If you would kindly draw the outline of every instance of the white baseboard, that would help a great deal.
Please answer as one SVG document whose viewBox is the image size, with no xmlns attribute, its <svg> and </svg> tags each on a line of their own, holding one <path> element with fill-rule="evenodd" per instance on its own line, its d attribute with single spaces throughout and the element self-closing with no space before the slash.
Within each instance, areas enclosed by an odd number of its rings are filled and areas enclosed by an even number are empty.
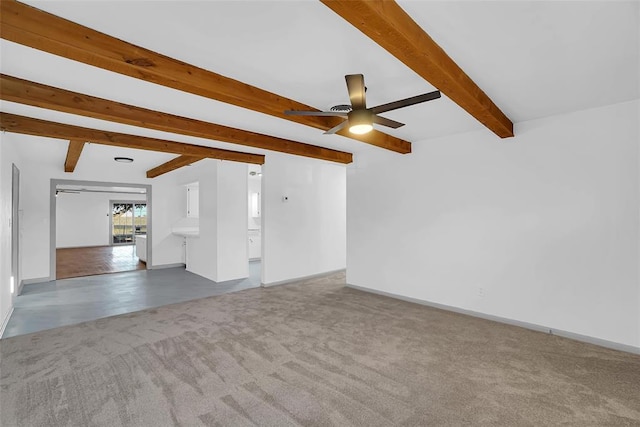
<svg viewBox="0 0 640 427">
<path fill-rule="evenodd" d="M 492 315 L 428 301 L 363 287 L 350 284 L 345 286 L 358 290 L 401 300 L 453 312 L 506 324 L 571 339 L 612 349 L 640 355 L 640 347 L 633 346 L 584 335 L 540 325 Z"/>
<path fill-rule="evenodd" d="M 161 269 L 176 268 L 181 267 L 185 267 L 187 266 L 183 263 L 175 263 L 171 264 L 153 265 L 154 266 L 147 265 L 147 269 L 150 270 Z"/>
<path fill-rule="evenodd" d="M 345 271 L 345 269 L 337 269 L 339 270 L 334 270 L 326 272 L 305 276 L 275 282 L 267 283 L 261 283 L 261 287 L 270 287 L 297 282 L 326 276 L 340 272 Z"/>
<path fill-rule="evenodd" d="M 2 337 L 14 310 L 13 304 L 9 311 L 9 312 L 3 321 L 1 326 L 0 329 L 0 339 L 2 339 Z"/>
<path fill-rule="evenodd" d="M 27 285 L 30 284 L 41 283 L 48 282 L 50 281 L 49 277 L 40 277 L 42 278 L 37 278 L 25 279 L 21 281 L 21 286 Z"/>
<path fill-rule="evenodd" d="M 35 284 L 49 282 L 52 280 L 48 277 L 42 277 L 40 278 L 33 278 L 29 279 L 21 280 L 18 289 L 17 296 L 21 295 L 25 285 Z"/>
</svg>

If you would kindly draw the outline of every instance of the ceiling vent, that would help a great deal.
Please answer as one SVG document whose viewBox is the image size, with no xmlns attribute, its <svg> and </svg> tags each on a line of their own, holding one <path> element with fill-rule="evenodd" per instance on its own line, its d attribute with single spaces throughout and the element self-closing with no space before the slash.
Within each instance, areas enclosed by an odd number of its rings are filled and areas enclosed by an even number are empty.
<svg viewBox="0 0 640 427">
<path fill-rule="evenodd" d="M 352 110 L 352 106 L 348 104 L 340 104 L 333 106 L 328 110 L 335 112 L 349 112 Z"/>
</svg>

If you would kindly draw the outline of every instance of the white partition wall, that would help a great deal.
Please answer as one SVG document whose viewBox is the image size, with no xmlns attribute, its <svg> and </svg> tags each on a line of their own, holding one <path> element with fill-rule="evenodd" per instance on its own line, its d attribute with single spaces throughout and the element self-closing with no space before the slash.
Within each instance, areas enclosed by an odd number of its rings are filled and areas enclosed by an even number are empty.
<svg viewBox="0 0 640 427">
<path fill-rule="evenodd" d="M 217 277 L 217 243 L 216 239 L 217 227 L 217 186 L 218 182 L 217 171 L 217 163 L 203 160 L 185 172 L 197 173 L 199 185 L 199 236 L 186 238 L 186 270 L 215 281 Z M 185 196 L 187 189 L 185 186 L 184 191 Z M 186 212 L 182 215 L 186 217 Z"/>
<path fill-rule="evenodd" d="M 348 283 L 365 288 L 547 327 L 640 349 L 639 218 L 639 101 L 635 101 L 517 124 L 514 138 L 501 140 L 485 130 L 414 143 L 411 155 L 400 156 L 373 149 L 359 155 L 348 176 Z"/>
<path fill-rule="evenodd" d="M 263 168 L 262 222 L 262 234 L 263 248 L 262 259 L 263 267 L 262 282 L 266 285 L 327 272 L 344 269 L 346 260 L 346 169 L 344 165 L 294 156 L 288 156 L 270 153 Z"/>
<path fill-rule="evenodd" d="M 247 218 L 247 164 L 204 160 L 190 168 L 184 175 L 187 180 L 197 177 L 199 184 L 199 237 L 187 237 L 187 270 L 217 282 L 248 277 Z"/>
<path fill-rule="evenodd" d="M 247 192 L 248 180 L 247 165 L 235 162 L 220 162 L 218 172 L 218 230 L 217 234 L 218 254 L 218 281 L 232 280 L 249 276 L 248 266 L 247 221 L 246 215 L 247 209 Z"/>
</svg>

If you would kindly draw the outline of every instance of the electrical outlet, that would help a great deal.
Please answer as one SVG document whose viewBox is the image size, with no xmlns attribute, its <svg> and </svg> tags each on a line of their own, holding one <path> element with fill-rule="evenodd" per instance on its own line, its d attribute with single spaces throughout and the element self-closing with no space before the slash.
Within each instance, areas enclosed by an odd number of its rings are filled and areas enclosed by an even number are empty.
<svg viewBox="0 0 640 427">
<path fill-rule="evenodd" d="M 483 287 L 479 287 L 478 290 L 478 296 L 480 297 L 484 297 L 485 295 L 485 291 Z"/>
</svg>

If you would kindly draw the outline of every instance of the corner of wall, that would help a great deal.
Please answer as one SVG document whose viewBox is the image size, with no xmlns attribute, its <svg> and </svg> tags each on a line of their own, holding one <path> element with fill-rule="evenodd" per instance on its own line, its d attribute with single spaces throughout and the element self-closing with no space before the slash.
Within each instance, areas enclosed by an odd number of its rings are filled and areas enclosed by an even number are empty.
<svg viewBox="0 0 640 427">
<path fill-rule="evenodd" d="M 639 104 L 636 100 L 519 123 L 517 135 L 505 145 L 483 131 L 446 136 L 430 140 L 408 156 L 393 157 L 384 153 L 364 153 L 348 181 L 348 281 L 354 285 L 502 317 L 636 347 L 640 346 L 640 199 Z"/>
</svg>

